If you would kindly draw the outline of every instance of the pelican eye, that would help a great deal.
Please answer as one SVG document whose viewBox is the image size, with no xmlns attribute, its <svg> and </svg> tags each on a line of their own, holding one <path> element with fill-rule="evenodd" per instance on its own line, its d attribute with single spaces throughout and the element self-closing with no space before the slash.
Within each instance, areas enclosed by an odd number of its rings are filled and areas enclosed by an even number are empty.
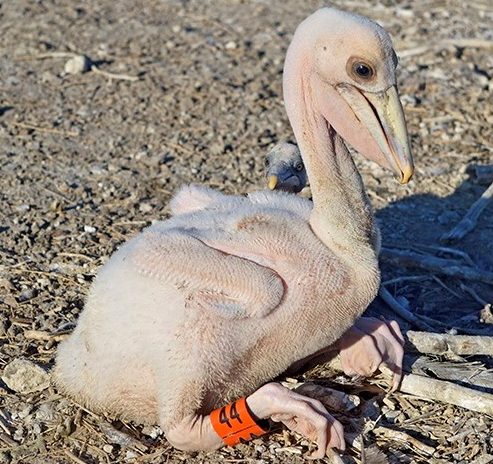
<svg viewBox="0 0 493 464">
<path fill-rule="evenodd" d="M 302 162 L 297 162 L 294 167 L 295 167 L 295 170 L 299 172 L 303 170 L 304 166 Z"/>
<path fill-rule="evenodd" d="M 374 74 L 372 67 L 362 62 L 355 62 L 353 65 L 353 70 L 354 74 L 361 78 L 366 79 L 370 79 Z"/>
<path fill-rule="evenodd" d="M 266 168 L 267 166 L 267 169 L 270 165 L 270 161 L 267 157 L 264 161 L 264 164 Z"/>
</svg>

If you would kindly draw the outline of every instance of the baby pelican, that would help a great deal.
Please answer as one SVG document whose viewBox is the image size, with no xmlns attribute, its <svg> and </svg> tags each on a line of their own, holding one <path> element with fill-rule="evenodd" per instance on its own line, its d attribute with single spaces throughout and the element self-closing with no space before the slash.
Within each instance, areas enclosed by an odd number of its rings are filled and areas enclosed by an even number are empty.
<svg viewBox="0 0 493 464">
<path fill-rule="evenodd" d="M 294 364 L 332 345 L 353 325 L 378 292 L 380 282 L 373 215 L 360 176 L 344 142 L 349 143 L 365 157 L 393 170 L 403 184 L 414 172 L 405 123 L 396 88 L 395 55 L 387 32 L 368 18 L 326 7 L 309 16 L 297 29 L 288 50 L 284 70 L 284 102 L 308 174 L 314 205 L 289 193 L 264 191 L 244 197 L 231 197 L 201 187 L 188 187 L 174 199 L 176 211 L 191 198 L 209 198 L 207 208 L 194 208 L 152 226 L 120 248 L 97 275 L 74 333 L 60 345 L 55 373 L 59 387 L 88 406 L 143 423 L 159 423 L 172 445 L 185 450 L 214 449 L 226 444 L 234 444 L 264 432 L 264 418 L 279 421 L 319 444 L 312 457 L 322 458 L 330 447 L 344 448 L 343 428 L 320 403 L 269 381 Z"/>
</svg>

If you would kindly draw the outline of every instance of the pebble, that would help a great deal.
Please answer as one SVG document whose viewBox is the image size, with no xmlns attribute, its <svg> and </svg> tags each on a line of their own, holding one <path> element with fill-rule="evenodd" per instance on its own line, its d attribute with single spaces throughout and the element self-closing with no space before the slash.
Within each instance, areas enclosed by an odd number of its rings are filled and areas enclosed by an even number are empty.
<svg viewBox="0 0 493 464">
<path fill-rule="evenodd" d="M 52 403 L 42 403 L 37 410 L 35 415 L 37 419 L 44 422 L 47 421 L 51 421 L 55 418 L 55 413 L 54 408 Z"/>
<path fill-rule="evenodd" d="M 84 232 L 89 233 L 94 233 L 96 232 L 96 228 L 92 226 L 86 225 L 84 225 Z"/>
<path fill-rule="evenodd" d="M 144 426 L 141 432 L 145 435 L 151 437 L 149 438 L 155 439 L 162 435 L 163 433 L 159 426 L 151 426 L 147 425 L 149 426 Z"/>
<path fill-rule="evenodd" d="M 24 436 L 24 428 L 21 426 L 19 426 L 15 431 L 13 437 L 14 440 L 19 442 L 22 441 L 22 440 Z"/>
<path fill-rule="evenodd" d="M 8 364 L 4 369 L 1 378 L 10 389 L 21 394 L 25 394 L 45 390 L 50 384 L 50 378 L 47 372 L 37 365 L 25 359 L 17 358 Z"/>
<path fill-rule="evenodd" d="M 36 290 L 32 288 L 29 288 L 22 291 L 19 296 L 18 299 L 19 302 L 24 302 L 29 300 L 35 297 L 37 292 L 36 291 Z"/>
<path fill-rule="evenodd" d="M 460 215 L 456 212 L 452 211 L 446 211 L 438 216 L 437 219 L 440 225 L 447 225 L 452 224 L 456 222 L 460 219 Z"/>
<path fill-rule="evenodd" d="M 131 461 L 135 459 L 139 456 L 138 453 L 134 452 L 135 451 L 128 450 L 125 455 L 125 460 L 127 461 Z"/>
<path fill-rule="evenodd" d="M 92 61 L 87 56 L 83 55 L 79 55 L 71 58 L 65 63 L 64 69 L 65 73 L 70 74 L 78 74 L 86 72 L 90 70 L 92 65 Z"/>
<path fill-rule="evenodd" d="M 153 207 L 151 204 L 147 203 L 141 203 L 139 207 L 139 211 L 143 213 L 149 213 L 152 211 Z"/>
<path fill-rule="evenodd" d="M 18 413 L 18 417 L 21 419 L 24 419 L 29 415 L 32 410 L 32 405 L 28 404 Z"/>
<path fill-rule="evenodd" d="M 113 452 L 114 448 L 114 446 L 109 444 L 105 444 L 102 448 L 104 452 L 108 453 L 106 454 L 111 454 Z"/>
</svg>

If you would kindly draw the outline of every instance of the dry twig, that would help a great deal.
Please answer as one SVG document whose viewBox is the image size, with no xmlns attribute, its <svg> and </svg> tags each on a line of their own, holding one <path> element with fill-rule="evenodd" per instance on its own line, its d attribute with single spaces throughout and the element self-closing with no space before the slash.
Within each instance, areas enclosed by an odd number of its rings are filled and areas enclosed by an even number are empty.
<svg viewBox="0 0 493 464">
<path fill-rule="evenodd" d="M 432 330 L 436 330 L 430 325 L 414 314 L 403 307 L 391 294 L 386 288 L 382 286 L 379 291 L 379 295 L 395 313 L 401 317 L 405 320 L 411 323 L 417 327 L 423 330 L 434 331 Z"/>
<path fill-rule="evenodd" d="M 448 243 L 458 241 L 474 229 L 481 214 L 485 207 L 486 207 L 493 197 L 493 181 L 481 196 L 470 208 L 462 220 L 450 231 L 441 236 L 440 241 Z"/>
<path fill-rule="evenodd" d="M 68 337 L 68 333 L 52 334 L 44 331 L 36 330 L 26 330 L 23 335 L 25 339 L 32 340 L 41 340 L 39 341 L 52 340 L 58 342 L 63 340 Z"/>
<path fill-rule="evenodd" d="M 38 126 L 33 124 L 18 122 L 13 122 L 12 125 L 18 127 L 26 129 L 33 130 L 37 132 L 48 133 L 65 136 L 66 137 L 76 137 L 80 134 L 75 131 L 67 131 L 51 128 L 46 128 Z"/>
<path fill-rule="evenodd" d="M 125 74 L 117 74 L 108 72 L 101 70 L 95 65 L 93 64 L 91 67 L 91 71 L 95 73 L 111 79 L 120 80 L 132 81 L 132 82 L 140 80 L 138 76 L 132 76 Z"/>
</svg>

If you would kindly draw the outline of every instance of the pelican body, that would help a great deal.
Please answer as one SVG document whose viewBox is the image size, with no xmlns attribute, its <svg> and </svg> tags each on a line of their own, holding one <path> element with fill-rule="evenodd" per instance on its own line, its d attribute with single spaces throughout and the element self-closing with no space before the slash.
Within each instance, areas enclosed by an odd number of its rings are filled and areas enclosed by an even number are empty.
<svg viewBox="0 0 493 464">
<path fill-rule="evenodd" d="M 273 191 L 258 192 L 247 197 L 227 196 L 203 187 L 185 186 L 175 197 L 171 206 L 175 214 L 168 220 L 156 223 L 122 246 L 97 274 L 74 332 L 59 346 L 55 374 L 60 389 L 90 407 L 142 423 L 159 423 L 172 445 L 184 449 L 216 449 L 222 442 L 211 427 L 207 416 L 213 409 L 244 395 L 254 416 L 280 421 L 319 443 L 313 457 L 322 457 L 329 447 L 344 448 L 342 428 L 318 402 L 269 382 L 295 363 L 333 344 L 353 325 L 378 292 L 380 277 L 375 246 L 377 231 L 360 175 L 345 145 L 346 141 L 367 158 L 395 171 L 401 183 L 408 181 L 413 169 L 404 118 L 395 85 L 395 56 L 388 33 L 367 18 L 326 7 L 308 17 L 296 30 L 285 60 L 283 88 L 286 108 L 311 184 L 313 204 L 292 194 Z"/>
</svg>

